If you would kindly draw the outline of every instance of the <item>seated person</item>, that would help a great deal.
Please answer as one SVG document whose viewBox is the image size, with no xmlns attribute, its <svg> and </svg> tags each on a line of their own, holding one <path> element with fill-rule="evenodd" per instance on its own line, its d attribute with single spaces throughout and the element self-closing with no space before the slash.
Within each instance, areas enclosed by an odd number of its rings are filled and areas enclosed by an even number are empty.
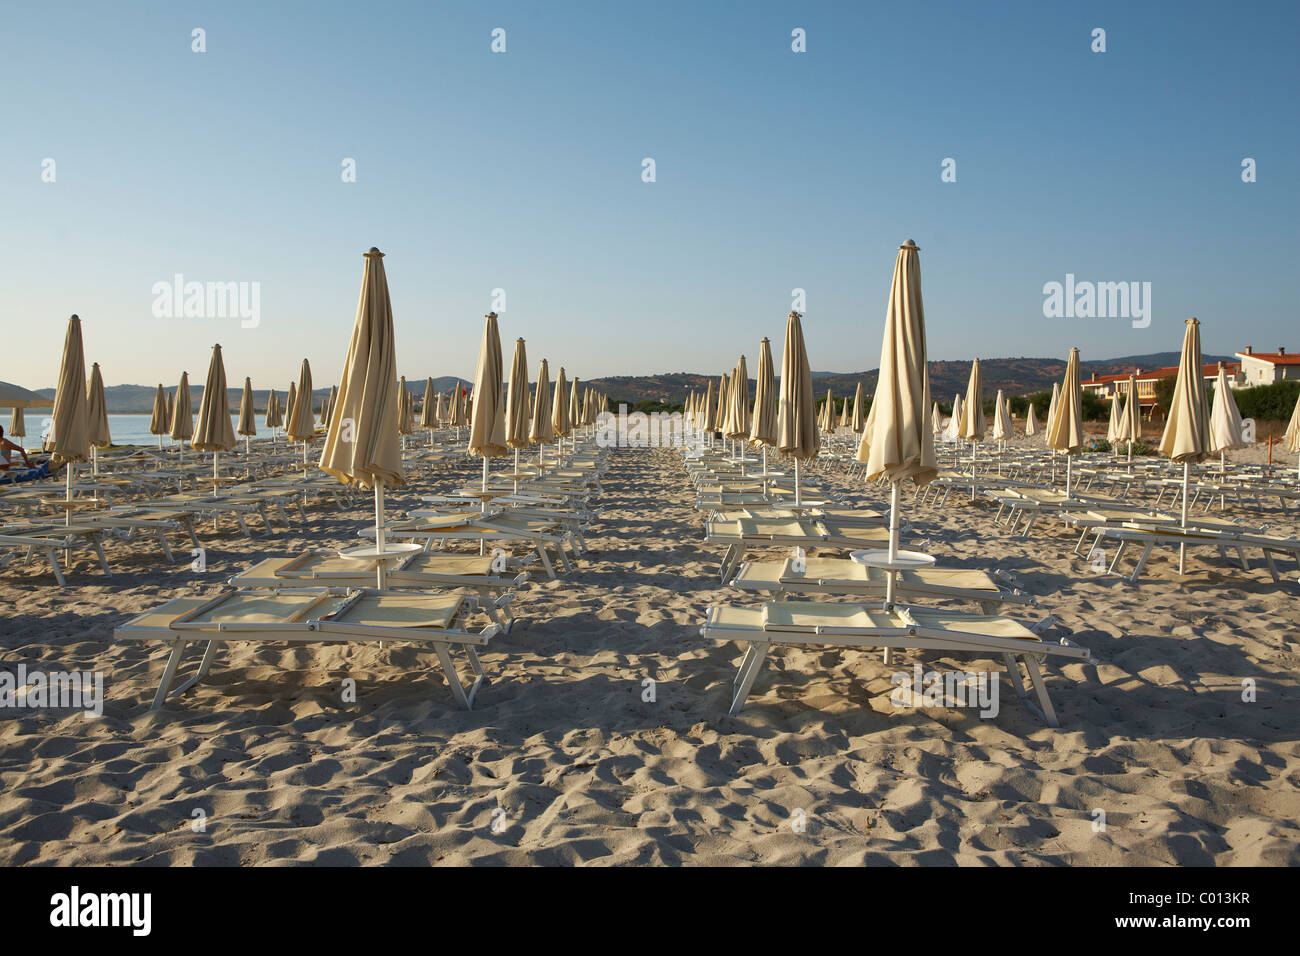
<svg viewBox="0 0 1300 956">
<path fill-rule="evenodd" d="M 32 467 L 26 451 L 19 445 L 5 438 L 3 427 L 0 427 L 0 471 L 7 471 L 12 465 L 10 453 L 17 450 L 22 456 L 26 467 Z"/>
<path fill-rule="evenodd" d="M 33 467 L 25 449 L 5 437 L 3 428 L 0 426 L 0 481 L 21 482 L 46 477 L 50 474 L 48 461 L 43 463 L 38 467 Z M 27 471 L 11 471 L 13 464 L 12 455 L 15 451 L 21 454 Z"/>
</svg>

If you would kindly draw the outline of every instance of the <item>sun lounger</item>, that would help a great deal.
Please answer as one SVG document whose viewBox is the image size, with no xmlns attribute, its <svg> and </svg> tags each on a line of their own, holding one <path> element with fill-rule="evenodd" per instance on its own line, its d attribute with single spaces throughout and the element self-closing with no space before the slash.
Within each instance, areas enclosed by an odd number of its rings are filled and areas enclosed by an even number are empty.
<svg viewBox="0 0 1300 956">
<path fill-rule="evenodd" d="M 1108 526 L 1097 528 L 1097 547 L 1105 540 L 1115 541 L 1116 550 L 1107 570 L 1115 574 L 1128 545 L 1142 546 L 1143 551 L 1127 580 L 1136 583 L 1154 548 L 1159 546 L 1183 549 L 1213 548 L 1227 558 L 1230 551 L 1236 552 L 1242 571 L 1250 571 L 1245 551 L 1259 549 L 1262 553 L 1266 567 L 1275 583 L 1282 581 L 1273 555 L 1290 556 L 1300 567 L 1300 538 L 1281 538 L 1231 526 L 1219 529 L 1189 523 L 1187 528 L 1163 524 L 1148 524 L 1142 527 L 1140 521 L 1134 521 L 1118 527 Z"/>
<path fill-rule="evenodd" d="M 59 587 L 66 585 L 66 579 L 59 563 L 58 552 L 70 553 L 75 548 L 85 546 L 94 548 L 104 574 L 112 576 L 103 547 L 103 541 L 107 533 L 105 528 L 79 523 L 66 525 L 50 524 L 13 524 L 0 526 L 0 549 L 6 553 L 0 554 L 0 568 L 21 557 L 26 563 L 39 553 L 46 557 Z"/>
<path fill-rule="evenodd" d="M 759 608 L 711 607 L 700 635 L 719 642 L 735 641 L 746 649 L 736 676 L 729 714 L 739 713 L 772 646 L 801 645 L 943 651 L 1003 659 L 1015 690 L 1052 727 L 1060 725 L 1038 665 L 1049 657 L 1085 661 L 1090 655 L 1087 649 L 1065 640 L 1055 643 L 1043 641 L 1033 630 L 1009 618 L 897 607 L 885 609 L 863 605 L 805 601 L 768 602 Z M 1019 669 L 1023 663 L 1039 705 L 1038 709 L 1029 703 Z"/>
<path fill-rule="evenodd" d="M 118 640 L 162 640 L 171 648 L 151 709 L 159 709 L 167 699 L 197 685 L 207 674 L 219 643 L 238 641 L 306 643 L 315 642 L 403 641 L 433 645 L 454 697 L 464 709 L 470 709 L 486 676 L 476 652 L 502 630 L 495 622 L 477 631 L 463 629 L 463 618 L 480 602 L 460 594 L 425 595 L 410 592 L 319 588 L 272 591 L 225 591 L 215 596 L 178 597 L 132 619 L 113 631 Z M 205 644 L 203 655 L 192 677 L 173 688 L 188 645 Z M 475 677 L 468 689 L 461 683 L 450 652 L 456 647 L 465 651 Z"/>
</svg>

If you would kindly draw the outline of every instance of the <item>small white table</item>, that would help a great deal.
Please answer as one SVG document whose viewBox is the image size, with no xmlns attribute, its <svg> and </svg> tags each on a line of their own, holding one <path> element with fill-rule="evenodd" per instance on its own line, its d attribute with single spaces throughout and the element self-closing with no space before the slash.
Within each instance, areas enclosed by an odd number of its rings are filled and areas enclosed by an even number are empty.
<svg viewBox="0 0 1300 956">
<path fill-rule="evenodd" d="M 346 560 L 352 560 L 374 562 L 377 576 L 377 587 L 381 590 L 385 589 L 387 564 L 391 561 L 403 558 L 414 552 L 423 550 L 423 545 L 406 541 L 405 543 L 386 543 L 382 551 L 377 548 L 376 544 L 367 544 L 351 548 L 338 550 L 338 556 Z"/>
<path fill-rule="evenodd" d="M 887 549 L 872 549 L 851 552 L 850 557 L 853 561 L 868 567 L 875 567 L 885 571 L 888 575 L 885 608 L 892 608 L 894 603 L 897 572 L 905 570 L 913 570 L 933 566 L 935 562 L 934 556 L 915 551 L 896 550 L 892 559 Z M 890 664 L 890 650 L 886 647 L 883 654 L 883 664 Z"/>
<path fill-rule="evenodd" d="M 894 604 L 894 596 L 896 576 L 899 571 L 920 569 L 933 566 L 936 560 L 933 556 L 917 551 L 897 550 L 891 560 L 888 549 L 873 549 L 852 551 L 850 557 L 854 562 L 869 567 L 874 567 L 885 571 L 888 575 L 886 605 Z"/>
</svg>

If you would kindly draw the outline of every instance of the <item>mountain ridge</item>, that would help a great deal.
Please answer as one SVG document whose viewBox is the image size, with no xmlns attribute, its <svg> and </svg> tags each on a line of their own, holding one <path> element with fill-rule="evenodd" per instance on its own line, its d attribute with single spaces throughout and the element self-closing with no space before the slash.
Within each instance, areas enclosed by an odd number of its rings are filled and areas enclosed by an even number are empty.
<svg viewBox="0 0 1300 956">
<path fill-rule="evenodd" d="M 711 382 L 716 386 L 721 373 L 674 372 L 651 375 L 580 378 L 582 386 L 595 386 L 609 395 L 611 403 L 649 401 L 681 403 L 691 389 L 702 390 Z M 982 391 L 990 397 L 1000 388 L 1008 395 L 1023 395 L 1046 390 L 1063 378 L 1066 361 L 1058 357 L 980 358 Z M 1174 351 L 1081 362 L 1081 372 L 1085 380 L 1093 376 L 1124 373 L 1135 368 L 1148 369 L 1177 365 L 1181 353 Z M 949 401 L 953 394 L 966 392 L 971 366 L 971 360 L 937 360 L 929 362 L 932 396 L 937 400 Z M 121 384 L 105 387 L 108 411 L 114 414 L 151 413 L 156 386 Z M 820 398 L 828 388 L 837 396 L 852 395 L 860 381 L 867 395 L 874 388 L 878 368 L 857 372 L 813 371 L 814 390 Z M 455 381 L 470 389 L 473 380 L 450 375 L 433 377 L 436 391 L 446 392 Z M 254 389 L 255 409 L 264 414 L 268 389 Z M 425 379 L 408 380 L 407 387 L 418 400 L 423 395 Z M 227 388 L 232 411 L 237 411 L 243 386 Z M 192 403 L 197 410 L 204 386 L 190 384 Z M 1203 362 L 1235 361 L 1235 357 L 1205 354 Z M 313 388 L 314 403 L 318 406 L 330 387 Z M 37 389 L 38 393 L 52 399 L 54 388 Z M 287 387 L 275 389 L 283 401 Z M 163 386 L 170 395 L 176 386 Z"/>
</svg>

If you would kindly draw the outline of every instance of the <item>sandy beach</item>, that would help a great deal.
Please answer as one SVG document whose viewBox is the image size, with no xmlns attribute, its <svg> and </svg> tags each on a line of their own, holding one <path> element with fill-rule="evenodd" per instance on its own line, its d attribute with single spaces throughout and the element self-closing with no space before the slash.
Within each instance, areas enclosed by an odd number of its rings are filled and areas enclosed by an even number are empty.
<svg viewBox="0 0 1300 956">
<path fill-rule="evenodd" d="M 517 624 L 482 656 L 490 680 L 469 713 L 456 709 L 433 654 L 413 646 L 229 645 L 205 682 L 153 714 L 147 709 L 166 657 L 161 644 L 114 643 L 113 627 L 172 596 L 210 592 L 260 557 L 350 542 L 369 517 L 368 500 L 337 514 L 314 505 L 308 519 L 249 541 L 228 531 L 206 536 L 208 571 L 167 564 L 156 551 L 113 545 L 109 580 L 83 554 L 62 590 L 38 564 L 0 571 L 0 641 L 7 668 L 104 671 L 104 715 L 0 710 L 0 863 L 9 864 L 863 864 L 1295 865 L 1300 862 L 1300 745 L 1295 723 L 1300 655 L 1295 565 L 1285 562 L 1280 586 L 1259 569 L 1231 575 L 1218 560 L 1193 559 L 1185 577 L 1159 553 L 1138 585 L 1097 573 L 1072 553 L 1074 535 L 1048 525 L 1024 540 L 998 530 L 987 501 L 912 506 L 915 536 L 947 567 L 1005 569 L 1043 605 L 1010 612 L 1028 623 L 1050 614 L 1093 658 L 1047 671 L 1061 726 L 1048 728 L 1008 691 L 995 720 L 958 709 L 899 709 L 890 704 L 891 673 L 919 662 L 974 668 L 969 660 L 910 653 L 886 667 L 878 651 L 776 650 L 739 716 L 726 715 L 739 648 L 701 640 L 699 628 L 710 604 L 754 600 L 717 583 L 718 550 L 706 545 L 678 450 L 613 451 L 584 555 L 572 575 L 529 583 L 516 598 Z M 477 463 L 390 494 L 394 514 L 474 476 Z M 882 508 L 886 493 L 831 470 L 819 475 L 848 504 Z M 1261 514 L 1276 534 L 1300 535 L 1296 511 Z M 356 680 L 356 702 L 342 699 L 346 678 Z M 1242 701 L 1244 679 L 1255 682 L 1255 702 Z"/>
</svg>

